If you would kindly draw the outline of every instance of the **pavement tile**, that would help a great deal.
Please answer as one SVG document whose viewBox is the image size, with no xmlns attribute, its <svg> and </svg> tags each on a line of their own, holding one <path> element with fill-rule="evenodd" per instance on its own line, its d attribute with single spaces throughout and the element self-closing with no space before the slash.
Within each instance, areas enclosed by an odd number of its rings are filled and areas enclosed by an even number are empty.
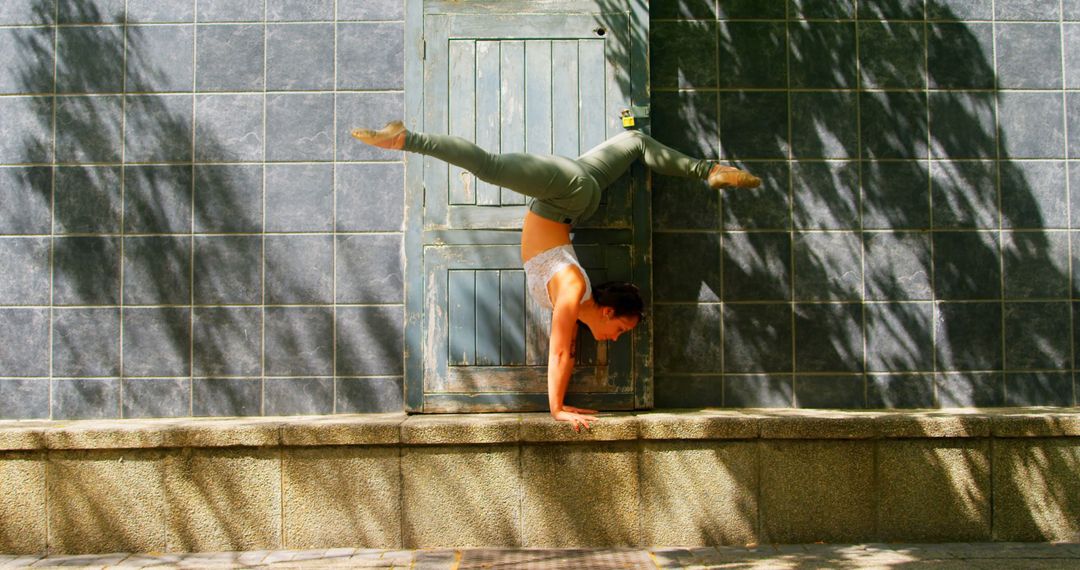
<svg viewBox="0 0 1080 570">
<path fill-rule="evenodd" d="M 68 555 L 62 555 L 50 556 L 40 559 L 29 567 L 69 567 L 73 566 L 80 567 L 101 567 L 113 565 L 118 563 L 129 556 L 129 553 L 108 553 L 104 554 Z"/>
<path fill-rule="evenodd" d="M 656 566 L 661 569 L 676 568 L 682 568 L 682 564 L 680 560 L 688 558 L 690 554 L 685 548 L 664 548 L 650 549 L 649 552 L 650 557 Z"/>
<path fill-rule="evenodd" d="M 176 564 L 186 556 L 180 553 L 137 553 L 129 556 L 113 567 L 114 568 L 128 569 L 132 568 L 159 567 L 166 565 Z"/>
</svg>

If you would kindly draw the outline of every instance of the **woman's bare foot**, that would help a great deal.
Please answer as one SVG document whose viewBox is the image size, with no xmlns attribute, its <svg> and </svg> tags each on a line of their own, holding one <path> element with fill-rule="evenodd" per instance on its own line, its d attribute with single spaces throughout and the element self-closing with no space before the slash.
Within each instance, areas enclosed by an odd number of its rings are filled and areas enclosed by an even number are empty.
<svg viewBox="0 0 1080 570">
<path fill-rule="evenodd" d="M 373 146 L 389 149 L 400 150 L 404 148 L 406 131 L 405 127 L 401 121 L 391 121 L 381 129 L 377 130 L 358 128 L 351 131 L 352 136 L 363 142 Z"/>
<path fill-rule="evenodd" d="M 726 187 L 749 188 L 755 188 L 761 185 L 761 179 L 737 168 L 728 166 L 716 165 L 710 170 L 707 178 L 710 188 L 717 189 Z"/>
</svg>

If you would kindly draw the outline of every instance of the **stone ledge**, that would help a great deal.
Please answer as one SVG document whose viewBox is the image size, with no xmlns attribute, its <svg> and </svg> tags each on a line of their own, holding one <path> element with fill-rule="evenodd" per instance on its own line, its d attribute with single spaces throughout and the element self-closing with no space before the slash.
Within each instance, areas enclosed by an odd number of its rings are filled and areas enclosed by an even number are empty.
<svg viewBox="0 0 1080 570">
<path fill-rule="evenodd" d="M 599 413 L 591 429 L 574 432 L 569 423 L 553 421 L 547 413 L 517 413 L 408 415 L 404 413 L 244 418 L 192 418 L 54 421 L 34 420 L 0 422 L 0 450 L 163 448 L 192 447 L 370 445 L 437 445 L 654 440 L 843 439 L 1018 437 L 1080 437 L 1080 408 L 1000 408 L 941 410 L 869 411 L 774 409 L 689 409 Z"/>
</svg>

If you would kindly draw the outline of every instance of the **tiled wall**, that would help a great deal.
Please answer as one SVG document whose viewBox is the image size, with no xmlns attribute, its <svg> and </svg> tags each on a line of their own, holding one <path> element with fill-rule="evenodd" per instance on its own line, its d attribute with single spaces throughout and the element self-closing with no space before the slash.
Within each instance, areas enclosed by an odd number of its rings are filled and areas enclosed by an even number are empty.
<svg viewBox="0 0 1080 570">
<path fill-rule="evenodd" d="M 654 177 L 657 406 L 935 407 L 1005 405 L 1076 405 L 1074 373 L 1080 335 L 1080 273 L 1080 157 L 1080 0 L 674 0 L 652 3 L 652 105 L 657 137 L 688 152 L 734 160 L 765 179 L 760 190 L 714 193 L 695 182 Z"/>
<path fill-rule="evenodd" d="M 403 105 L 403 1 L 399 0 L 5 0 L 0 3 L 0 315 L 0 418 L 98 418 L 163 416 L 319 414 L 402 410 L 403 293 L 402 272 L 403 168 L 398 154 L 373 152 L 348 136 L 350 128 L 401 116 Z"/>
</svg>

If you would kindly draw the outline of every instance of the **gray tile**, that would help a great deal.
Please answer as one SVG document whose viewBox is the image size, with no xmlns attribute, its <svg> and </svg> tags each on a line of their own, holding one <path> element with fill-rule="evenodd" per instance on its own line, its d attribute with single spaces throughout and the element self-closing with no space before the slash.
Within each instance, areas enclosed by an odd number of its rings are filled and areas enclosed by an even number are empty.
<svg viewBox="0 0 1080 570">
<path fill-rule="evenodd" d="M 329 375 L 333 373 L 332 351 L 333 321 L 333 309 L 329 307 L 266 307 L 265 312 L 265 375 Z"/>
<path fill-rule="evenodd" d="M 789 23 L 790 50 L 789 63 L 790 87 L 835 89 L 842 88 L 855 88 L 857 84 L 856 70 L 857 68 L 855 24 L 851 22 L 842 23 L 830 22 L 806 22 L 794 21 Z M 823 1 L 833 3 L 829 0 Z"/>
<path fill-rule="evenodd" d="M 194 416 L 261 416 L 261 401 L 262 381 L 258 379 L 197 378 L 192 380 L 192 411 Z"/>
<path fill-rule="evenodd" d="M 853 0 L 789 0 L 788 7 L 788 13 L 790 17 L 833 19 L 852 18 L 856 14 Z"/>
<path fill-rule="evenodd" d="M 657 88 L 705 88 L 717 86 L 717 22 L 707 21 L 666 21 L 653 24 L 650 31 L 650 46 L 652 50 L 651 83 Z"/>
<path fill-rule="evenodd" d="M 261 373 L 262 347 L 262 307 L 195 307 L 193 317 L 193 375 L 198 376 L 243 375 L 256 376 Z"/>
<path fill-rule="evenodd" d="M 931 165 L 933 211 L 933 224 L 935 228 L 982 228 L 993 229 L 999 226 L 998 202 L 997 163 L 988 161 L 978 162 L 959 162 L 934 161 Z"/>
<path fill-rule="evenodd" d="M 265 241 L 265 264 L 266 302 L 274 304 L 305 303 L 333 303 L 334 244 L 332 235 L 322 235 L 267 235 Z"/>
<path fill-rule="evenodd" d="M 1048 20 L 1053 21 L 1059 19 L 1060 15 L 1058 3 L 1048 2 L 1040 0 L 995 0 L 995 17 L 999 20 Z"/>
<path fill-rule="evenodd" d="M 265 0 L 198 0 L 197 12 L 199 21 L 206 22 L 241 21 L 262 21 L 265 13 Z"/>
<path fill-rule="evenodd" d="M 224 25 L 198 26 L 196 34 L 196 57 L 197 61 L 196 88 L 200 91 L 262 91 L 264 83 L 264 28 L 263 24 L 253 25 L 242 24 L 240 25 Z"/>
<path fill-rule="evenodd" d="M 4 25 L 19 24 L 47 24 L 55 21 L 55 0 L 6 0 L 0 4 L 0 24 Z"/>
<path fill-rule="evenodd" d="M 794 227 L 805 229 L 859 229 L 859 209 L 860 200 L 858 182 L 859 171 L 858 164 L 854 162 L 799 162 L 792 165 L 792 189 Z"/>
<path fill-rule="evenodd" d="M 866 347 L 867 370 L 876 372 L 895 371 L 933 371 L 933 305 L 929 303 L 875 303 L 865 305 Z"/>
<path fill-rule="evenodd" d="M 1062 16 L 1064 20 L 1072 21 L 1076 21 L 1080 20 L 1080 0 L 1063 0 L 1062 4 L 1063 10 Z"/>
<path fill-rule="evenodd" d="M 783 232 L 755 232 L 753 233 L 728 233 L 723 236 L 723 254 L 722 261 L 723 301 L 780 300 L 791 299 L 790 283 L 792 246 L 790 234 Z"/>
<path fill-rule="evenodd" d="M 716 233 L 654 233 L 653 238 L 653 246 L 655 254 L 655 301 L 681 302 L 697 301 L 702 302 L 719 301 L 721 289 L 720 274 L 720 235 Z M 684 255 L 694 251 L 697 255 Z"/>
<path fill-rule="evenodd" d="M 265 380 L 264 395 L 265 415 L 271 416 L 332 414 L 334 406 L 334 378 L 268 378 Z"/>
<path fill-rule="evenodd" d="M 938 370 L 1000 370 L 1003 364 L 1002 347 L 1002 311 L 1000 302 L 962 303 L 938 302 L 935 309 L 935 340 Z"/>
<path fill-rule="evenodd" d="M 125 20 L 125 0 L 58 0 L 58 23 L 119 23 Z"/>
<path fill-rule="evenodd" d="M 124 202 L 124 221 L 125 231 L 139 233 L 186 233 L 191 231 L 192 217 L 192 168 L 188 166 L 139 166 L 129 165 L 124 170 L 125 183 Z"/>
<path fill-rule="evenodd" d="M 926 229 L 930 227 L 930 202 L 929 163 L 921 161 L 902 161 L 876 162 L 863 163 L 862 176 L 863 208 L 862 220 L 864 229 Z"/>
<path fill-rule="evenodd" d="M 119 233 L 122 205 L 121 190 L 120 167 L 61 167 L 56 169 L 54 199 L 55 217 L 53 230 L 57 233 Z"/>
<path fill-rule="evenodd" d="M 1065 156 L 1064 119 L 1063 99 L 1061 93 L 1001 92 L 998 95 L 1000 158 L 1060 158 Z"/>
<path fill-rule="evenodd" d="M 928 25 L 927 46 L 927 64 L 930 88 L 990 88 L 995 87 L 993 23 L 934 23 Z"/>
<path fill-rule="evenodd" d="M 792 309 L 790 304 L 757 304 L 737 305 L 728 303 L 723 306 L 723 346 L 724 372 L 790 372 L 792 368 Z M 684 360 L 693 360 L 697 358 L 696 351 L 673 355 Z M 707 334 L 707 339 L 701 339 L 715 345 L 716 334 Z"/>
<path fill-rule="evenodd" d="M 709 190 L 705 182 L 701 180 L 667 176 L 657 176 L 652 179 L 652 218 L 654 230 L 692 229 L 717 229 L 720 224 L 720 193 Z M 339 212 L 339 226 L 341 216 Z M 360 200 L 358 195 L 355 200 Z"/>
<path fill-rule="evenodd" d="M 152 92 L 191 91 L 193 87 L 194 71 L 194 26 L 190 24 L 178 25 L 130 26 L 127 30 L 126 79 L 126 90 Z"/>
<path fill-rule="evenodd" d="M 402 164 L 335 164 L 336 204 L 336 231 L 401 231 L 404 224 L 404 169 Z M 669 181 L 673 177 L 657 177 L 654 181 L 654 195 L 663 193 L 657 189 L 668 187 L 659 180 Z M 310 177 L 306 186 L 311 187 Z M 654 197 L 654 203 L 660 198 Z M 697 208 L 703 207 L 698 203 Z"/>
<path fill-rule="evenodd" d="M 338 34 L 337 52 L 338 56 L 337 89 L 402 89 L 404 85 L 404 29 L 401 23 L 344 23 L 337 26 Z"/>
<path fill-rule="evenodd" d="M 865 262 L 865 294 L 867 300 L 927 300 L 932 299 L 930 235 L 922 232 L 877 232 L 864 234 Z"/>
<path fill-rule="evenodd" d="M 49 376 L 49 309 L 32 309 L 0 308 L 0 376 Z"/>
<path fill-rule="evenodd" d="M 45 28 L 0 28 L 0 94 L 29 93 L 50 94 L 53 89 L 53 75 L 51 63 L 54 53 L 53 30 Z"/>
<path fill-rule="evenodd" d="M 400 235 L 352 235 L 337 237 L 337 303 L 399 303 L 403 301 L 403 278 L 402 239 Z"/>
<path fill-rule="evenodd" d="M 1047 298 L 1067 298 L 1069 294 L 1069 232 L 1003 232 L 1002 242 L 1005 277 L 1005 298 L 1010 299 Z"/>
<path fill-rule="evenodd" d="M 121 156 L 122 140 L 123 102 L 121 96 L 99 96 L 95 97 L 58 97 L 56 103 L 56 157 L 58 162 L 119 162 Z"/>
<path fill-rule="evenodd" d="M 1069 158 L 1075 159 L 1080 158 L 1080 93 L 1070 92 L 1067 95 L 1067 113 L 1068 145 L 1067 153 Z"/>
<path fill-rule="evenodd" d="M 58 420 L 91 419 L 108 419 L 120 417 L 120 378 L 108 379 L 57 379 L 53 381 L 53 419 Z"/>
<path fill-rule="evenodd" d="M 8 206 L 0 210 L 0 234 L 46 234 L 51 232 L 52 169 L 47 167 L 29 167 L 25 168 L 0 168 L 0 202 Z"/>
<path fill-rule="evenodd" d="M 404 18 L 404 5 L 403 0 L 338 0 L 337 4 L 338 18 L 342 20 L 400 20 Z"/>
<path fill-rule="evenodd" d="M 1074 162 L 1068 163 L 1069 173 L 1070 194 L 1071 198 L 1070 202 L 1072 211 L 1071 214 L 1071 227 L 1080 229 L 1080 163 Z"/>
<path fill-rule="evenodd" d="M 726 159 L 769 158 L 787 158 L 790 148 L 787 134 L 788 120 L 788 97 L 786 93 L 764 92 L 724 92 L 720 95 L 720 140 L 722 156 Z"/>
<path fill-rule="evenodd" d="M 925 0 L 862 0 L 858 5 L 858 18 L 863 19 L 875 19 L 888 20 L 892 19 L 905 20 L 922 20 L 925 15 Z"/>
<path fill-rule="evenodd" d="M 267 26 L 267 90 L 326 90 L 333 87 L 334 73 L 335 25 L 330 23 L 317 24 L 272 24 Z"/>
<path fill-rule="evenodd" d="M 690 90 L 677 92 L 654 92 L 652 98 L 652 107 L 653 137 L 664 144 L 686 154 L 703 158 L 718 158 L 719 124 L 717 98 L 717 93 Z M 687 129 L 687 121 L 692 121 L 696 128 Z"/>
<path fill-rule="evenodd" d="M 693 376 L 673 376 L 661 377 L 656 386 L 654 401 L 656 408 L 687 408 L 718 407 L 723 406 L 723 377 L 711 375 L 695 375 Z"/>
<path fill-rule="evenodd" d="M 889 22 L 859 22 L 858 27 L 860 56 L 861 84 L 864 88 L 922 88 L 926 81 L 926 68 L 924 50 L 923 24 L 916 24 Z"/>
<path fill-rule="evenodd" d="M 1065 302 L 1005 302 L 1004 306 L 1005 368 L 1009 370 L 1053 369 L 1068 369 L 1071 365 L 1071 350 L 1069 337 L 1061 332 L 1069 330 L 1070 325 L 1069 303 Z"/>
<path fill-rule="evenodd" d="M 663 2 L 651 7 L 650 16 L 654 18 L 665 19 L 701 19 L 708 20 L 717 18 L 717 8 L 712 0 L 677 0 L 670 2 Z M 780 18 L 784 16 L 785 8 L 781 2 L 779 12 Z M 732 17 L 729 12 L 725 12 L 724 17 Z"/>
<path fill-rule="evenodd" d="M 368 307 L 340 307 L 336 308 L 337 344 L 337 356 L 336 371 L 338 375 L 360 375 L 364 376 L 381 375 L 400 375 L 404 371 L 402 362 L 404 317 L 402 306 L 370 306 Z"/>
<path fill-rule="evenodd" d="M 871 408 L 935 408 L 935 387 L 933 374 L 918 374 L 916 375 L 873 375 L 867 376 L 867 405 Z"/>
<path fill-rule="evenodd" d="M 795 372 L 862 372 L 865 367 L 862 305 L 858 304 L 820 304 L 796 304 L 794 308 L 795 320 Z"/>
<path fill-rule="evenodd" d="M 193 22 L 195 13 L 196 0 L 127 0 L 127 22 L 132 23 Z"/>
<path fill-rule="evenodd" d="M 170 307 L 168 308 L 126 308 L 123 317 L 123 371 L 125 376 L 184 376 L 190 374 L 190 356 L 191 346 L 190 307 Z"/>
<path fill-rule="evenodd" d="M 829 300 L 860 300 L 863 288 L 862 261 L 862 248 L 859 234 L 852 232 L 830 232 L 828 233 L 796 233 L 793 238 L 794 280 L 795 299 L 820 301 Z"/>
<path fill-rule="evenodd" d="M 51 244 L 48 237 L 0 238 L 0 267 L 4 268 L 3 274 L 0 278 L 0 305 L 49 305 L 50 257 Z"/>
<path fill-rule="evenodd" d="M 266 0 L 266 19 L 269 21 L 334 20 L 335 0 Z"/>
<path fill-rule="evenodd" d="M 860 92 L 862 151 L 863 158 L 896 158 L 923 159 L 928 158 L 928 148 L 927 99 L 925 93 L 901 92 Z"/>
<path fill-rule="evenodd" d="M 193 103 L 191 95 L 146 95 L 142 96 L 128 96 L 126 100 L 125 145 L 125 160 L 133 162 L 170 161 L 178 162 L 191 161 L 192 155 Z"/>
<path fill-rule="evenodd" d="M 53 360 L 53 375 L 58 376 L 115 376 L 120 374 L 120 312 L 117 308 L 55 309 L 53 315 L 53 336 L 52 340 Z"/>
<path fill-rule="evenodd" d="M 687 305 L 660 305 L 655 307 L 655 348 L 657 371 L 678 373 L 695 372 L 720 372 L 722 367 L 722 346 L 718 341 L 721 336 L 721 310 L 719 304 L 702 304 L 693 306 Z"/>
<path fill-rule="evenodd" d="M 114 93 L 122 91 L 123 85 L 124 40 L 123 28 L 111 26 L 81 26 L 77 27 L 62 27 L 57 30 L 57 39 L 56 88 L 59 93 Z"/>
<path fill-rule="evenodd" d="M 793 377 L 785 375 L 781 376 L 757 376 L 725 375 L 723 379 L 724 385 L 724 407 L 781 408 L 789 408 L 794 406 L 794 394 Z"/>
<path fill-rule="evenodd" d="M 757 162 L 739 165 L 762 179 L 762 185 L 758 188 L 722 192 L 723 214 L 723 227 L 729 230 L 752 229 L 764 229 L 787 230 L 792 224 L 789 190 L 790 184 L 790 168 L 788 162 Z M 699 196 L 686 196 L 681 207 L 687 209 L 692 208 L 708 211 L 712 199 L 718 195 L 714 192 L 709 192 L 705 201 Z M 658 197 L 656 193 L 658 177 L 654 179 L 654 216 L 658 215 L 659 211 L 656 204 Z M 672 180 L 671 176 L 658 179 Z"/>
<path fill-rule="evenodd" d="M 940 299 L 960 300 L 983 299 L 997 299 L 1001 296 L 999 250 L 999 242 L 997 233 L 989 232 L 933 232 L 934 277 L 936 297 Z"/>
<path fill-rule="evenodd" d="M 1080 24 L 1063 24 L 1062 28 L 1064 44 L 1064 87 L 1073 89 L 1080 88 Z"/>
<path fill-rule="evenodd" d="M 939 403 L 940 407 L 993 407 L 1003 405 L 1003 376 L 1000 372 L 988 373 L 972 373 L 951 373 L 935 375 Z"/>
<path fill-rule="evenodd" d="M 262 262 L 262 238 L 258 236 L 195 236 L 194 241 L 194 299 L 196 304 L 211 304 L 238 303 L 253 304 L 262 302 L 261 270 Z"/>
<path fill-rule="evenodd" d="M 263 127 L 264 105 L 264 96 L 255 94 L 222 94 L 218 95 L 196 95 L 195 150 L 196 161 L 258 161 L 263 159 L 264 135 Z"/>
<path fill-rule="evenodd" d="M 36 419 L 50 419 L 49 404 L 50 383 L 48 379 L 12 379 L 0 380 L 0 419 L 7 420 Z"/>
<path fill-rule="evenodd" d="M 718 27 L 719 56 L 718 65 L 719 74 L 718 83 L 720 87 L 759 88 L 783 88 L 787 86 L 787 42 L 786 27 L 783 22 L 723 22 Z M 674 48 L 682 52 L 687 47 Z M 688 54 L 693 55 L 695 50 L 690 49 Z"/>
<path fill-rule="evenodd" d="M 268 165 L 266 172 L 266 231 L 329 231 L 333 229 L 334 215 L 334 165 L 324 164 L 290 165 Z M 353 208 L 373 212 L 365 214 L 352 214 L 372 216 L 387 213 L 380 208 L 378 203 L 369 203 L 365 201 L 353 201 L 342 204 L 339 196 L 339 213 L 351 214 Z M 373 189 L 388 197 L 384 201 L 391 202 L 389 196 L 400 195 L 394 192 L 394 185 L 378 185 Z M 346 181 L 346 184 L 371 184 L 360 174 L 357 181 Z M 399 208 L 397 214 L 399 228 L 403 215 Z M 370 165 L 392 169 L 398 165 Z M 342 224 L 339 216 L 338 229 L 345 225 L 350 229 L 360 229 Z M 393 220 L 384 220 L 383 224 L 388 227 Z M 379 198 L 371 194 L 372 202 Z M 369 167 L 368 172 L 378 171 Z M 339 172 L 347 167 L 339 166 Z M 398 186 L 403 185 L 403 177 Z"/>
<path fill-rule="evenodd" d="M 148 418 L 183 417 L 191 415 L 191 380 L 186 378 L 138 379 L 124 378 L 122 391 L 123 399 L 121 405 L 124 418 Z"/>
<path fill-rule="evenodd" d="M 263 211 L 263 178 L 264 170 L 261 165 L 199 165 L 195 167 L 194 224 L 194 232 L 255 232 L 262 231 Z"/>
<path fill-rule="evenodd" d="M 1068 228 L 1069 220 L 1069 211 L 1065 162 L 1060 161 L 1040 162 L 1010 162 L 1001 161 L 999 165 L 1001 190 L 1002 227 L 1042 229 L 1047 228 Z"/>
<path fill-rule="evenodd" d="M 1059 24 L 996 24 L 996 48 L 998 83 L 1000 88 L 1051 88 L 1058 89 L 1062 88 L 1061 59 L 1061 32 Z M 1035 62 L 1051 62 L 1051 65 L 1039 64 Z"/>
<path fill-rule="evenodd" d="M 16 133 L 16 136 L 7 136 L 0 138 L 0 163 L 9 164 L 50 162 L 53 156 L 53 105 L 51 97 L 0 97 L 0 116 L 4 117 L 7 132 Z"/>
<path fill-rule="evenodd" d="M 266 160 L 329 160 L 333 158 L 334 103 L 335 95 L 328 93 L 323 94 L 276 94 L 267 97 L 266 122 L 267 149 Z"/>
<path fill-rule="evenodd" d="M 827 92 L 794 92 L 790 93 L 792 114 L 792 151 L 795 158 L 856 158 L 858 154 L 857 114 L 858 110 L 856 97 L 854 93 L 835 91 Z"/>
<path fill-rule="evenodd" d="M 125 304 L 190 304 L 191 294 L 191 238 L 187 236 L 148 236 L 146 237 L 124 237 L 124 276 L 123 295 Z"/>
<path fill-rule="evenodd" d="M 726 0 L 715 8 L 718 19 L 785 19 L 787 0 Z M 696 6 L 705 2 L 694 1 L 696 2 L 683 2 Z M 652 6 L 653 13 L 657 14 L 658 6 Z M 657 3 L 662 7 L 668 3 Z M 695 8 L 693 14 L 701 11 Z"/>
<path fill-rule="evenodd" d="M 337 390 L 336 413 L 366 413 L 399 412 L 404 409 L 403 377 L 361 378 L 336 378 Z"/>
<path fill-rule="evenodd" d="M 110 305 L 119 303 L 120 271 L 120 240 L 115 237 L 65 237 L 54 239 L 53 268 L 53 301 L 55 305 Z"/>
<path fill-rule="evenodd" d="M 928 20 L 993 20 L 993 0 L 928 0 L 926 8 Z"/>
<path fill-rule="evenodd" d="M 931 152 L 935 158 L 947 158 L 960 159 L 979 158 L 992 159 L 997 157 L 997 141 L 995 101 L 993 93 L 985 92 L 966 92 L 948 91 L 946 92 L 932 92 L 929 96 Z"/>
<path fill-rule="evenodd" d="M 859 376 L 796 376 L 794 383 L 796 408 L 824 408 L 861 409 L 866 407 L 865 388 L 865 377 Z"/>
<path fill-rule="evenodd" d="M 1011 406 L 1074 406 L 1072 379 L 1072 374 L 1065 372 L 1031 372 L 1029 373 L 1005 373 L 1005 400 L 1004 405 Z"/>
</svg>

